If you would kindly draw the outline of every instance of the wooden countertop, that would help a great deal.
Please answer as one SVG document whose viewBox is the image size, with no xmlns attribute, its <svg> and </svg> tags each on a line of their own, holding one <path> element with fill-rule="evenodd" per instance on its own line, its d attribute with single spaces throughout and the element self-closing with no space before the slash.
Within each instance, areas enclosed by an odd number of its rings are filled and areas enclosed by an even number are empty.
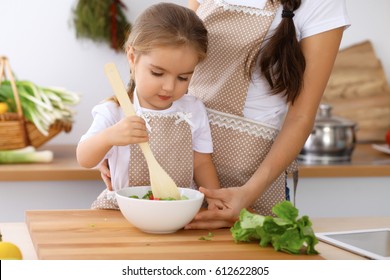
<svg viewBox="0 0 390 280">
<path fill-rule="evenodd" d="M 323 259 L 365 259 L 365 258 L 330 245 L 321 242 L 315 247 L 321 254 L 312 256 L 304 255 L 292 255 L 281 252 L 277 252 L 271 247 L 263 248 L 259 246 L 257 242 L 236 244 L 233 240 L 229 229 L 210 230 L 214 235 L 210 241 L 199 240 L 199 237 L 207 235 L 209 231 L 201 230 L 183 230 L 170 234 L 157 235 L 144 233 L 133 227 L 122 215 L 120 211 L 112 210 L 51 210 L 47 211 L 26 211 L 26 218 L 27 227 L 39 259 L 167 259 L 198 259 L 202 260 L 213 259 L 296 259 L 314 260 Z M 390 217 L 371 218 L 323 218 L 313 219 L 313 228 L 316 232 L 323 231 L 349 230 L 367 228 L 387 227 L 390 223 Z"/>
<path fill-rule="evenodd" d="M 83 168 L 79 166 L 76 160 L 75 153 L 76 146 L 72 145 L 48 145 L 40 148 L 40 150 L 48 149 L 54 151 L 54 158 L 53 162 L 45 164 L 41 163 L 27 164 L 16 164 L 0 165 L 0 181 L 56 181 L 79 180 L 101 180 L 100 173 L 96 170 Z M 358 144 L 352 156 L 351 162 L 328 165 L 310 165 L 300 164 L 300 178 L 331 177 L 363 177 L 390 176 L 390 155 L 374 150 L 370 144 Z"/>
</svg>

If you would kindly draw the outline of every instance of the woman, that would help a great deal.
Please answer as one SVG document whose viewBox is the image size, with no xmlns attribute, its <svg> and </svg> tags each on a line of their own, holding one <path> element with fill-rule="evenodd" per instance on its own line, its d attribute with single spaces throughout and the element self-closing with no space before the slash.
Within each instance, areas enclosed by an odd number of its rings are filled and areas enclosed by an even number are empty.
<svg viewBox="0 0 390 280">
<path fill-rule="evenodd" d="M 202 1 L 190 0 L 189 5 L 202 18 L 209 33 L 209 46 L 207 59 L 197 66 L 190 85 L 189 93 L 203 100 L 208 110 L 214 145 L 213 159 L 216 166 L 222 189 L 216 190 L 199 189 L 209 198 L 220 200 L 224 205 L 223 209 L 202 211 L 186 229 L 215 228 L 231 226 L 243 208 L 251 208 L 260 214 L 269 215 L 274 204 L 285 199 L 286 169 L 294 170 L 293 162 L 299 153 L 312 129 L 319 104 L 329 78 L 339 47 L 344 29 L 349 23 L 345 8 L 345 1 L 335 0 L 246 1 L 230 0 L 206 0 Z"/>
</svg>

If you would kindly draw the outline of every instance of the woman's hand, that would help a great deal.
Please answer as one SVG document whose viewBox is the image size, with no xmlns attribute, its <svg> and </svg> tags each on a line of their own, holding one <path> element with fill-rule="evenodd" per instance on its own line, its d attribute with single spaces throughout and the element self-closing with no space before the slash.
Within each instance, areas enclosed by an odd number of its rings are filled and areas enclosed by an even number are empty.
<svg viewBox="0 0 390 280">
<path fill-rule="evenodd" d="M 201 187 L 198 190 L 205 194 L 206 198 L 218 201 L 219 206 L 207 209 L 207 210 L 199 212 L 191 223 L 186 226 L 185 229 L 215 229 L 219 228 L 230 227 L 238 220 L 241 209 L 246 208 L 245 201 L 242 196 L 245 194 L 242 187 L 238 187 L 215 189 L 208 189 Z"/>
<path fill-rule="evenodd" d="M 101 177 L 105 184 L 108 190 L 111 191 L 113 190 L 112 186 L 110 170 L 109 168 L 108 161 L 106 158 L 98 167 L 98 169 L 101 173 Z"/>
</svg>

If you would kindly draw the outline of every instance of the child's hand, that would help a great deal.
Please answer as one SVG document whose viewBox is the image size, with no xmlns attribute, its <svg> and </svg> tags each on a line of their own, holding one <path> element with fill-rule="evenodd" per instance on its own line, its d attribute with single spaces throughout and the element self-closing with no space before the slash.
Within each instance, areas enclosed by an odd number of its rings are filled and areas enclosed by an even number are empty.
<svg viewBox="0 0 390 280">
<path fill-rule="evenodd" d="M 208 204 L 208 210 L 221 210 L 226 208 L 222 202 L 223 201 L 217 200 L 219 199 L 206 198 L 206 200 Z"/>
<path fill-rule="evenodd" d="M 140 143 L 148 141 L 148 135 L 144 119 L 138 116 L 130 116 L 124 118 L 114 125 L 107 130 L 107 134 L 110 140 L 111 145 L 116 146 L 121 146 Z"/>
</svg>

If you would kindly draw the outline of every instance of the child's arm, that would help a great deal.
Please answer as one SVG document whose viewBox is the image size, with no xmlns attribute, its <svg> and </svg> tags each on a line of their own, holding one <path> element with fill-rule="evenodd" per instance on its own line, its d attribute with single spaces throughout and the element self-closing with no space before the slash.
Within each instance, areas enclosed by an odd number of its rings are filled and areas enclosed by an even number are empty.
<svg viewBox="0 0 390 280">
<path fill-rule="evenodd" d="M 212 161 L 211 154 L 205 153 L 201 153 L 194 151 L 194 180 L 196 184 L 200 187 L 200 186 L 204 187 L 208 189 L 219 189 L 220 185 L 215 166 Z M 222 203 L 218 200 L 211 199 L 207 199 L 209 209 L 213 209 L 218 208 L 220 209 L 224 207 Z"/>
<path fill-rule="evenodd" d="M 209 189 L 216 189 L 220 188 L 220 185 L 215 167 L 212 161 L 211 154 L 205 153 L 201 153 L 194 151 L 194 180 L 198 186 L 202 186 Z"/>
<path fill-rule="evenodd" d="M 79 143 L 76 151 L 78 163 L 82 166 L 88 168 L 95 167 L 104 157 L 109 150 L 114 146 L 122 146 L 144 142 L 148 142 L 148 136 L 144 120 L 137 116 L 132 116 L 130 117 L 126 117 L 115 124 L 84 140 Z"/>
</svg>

